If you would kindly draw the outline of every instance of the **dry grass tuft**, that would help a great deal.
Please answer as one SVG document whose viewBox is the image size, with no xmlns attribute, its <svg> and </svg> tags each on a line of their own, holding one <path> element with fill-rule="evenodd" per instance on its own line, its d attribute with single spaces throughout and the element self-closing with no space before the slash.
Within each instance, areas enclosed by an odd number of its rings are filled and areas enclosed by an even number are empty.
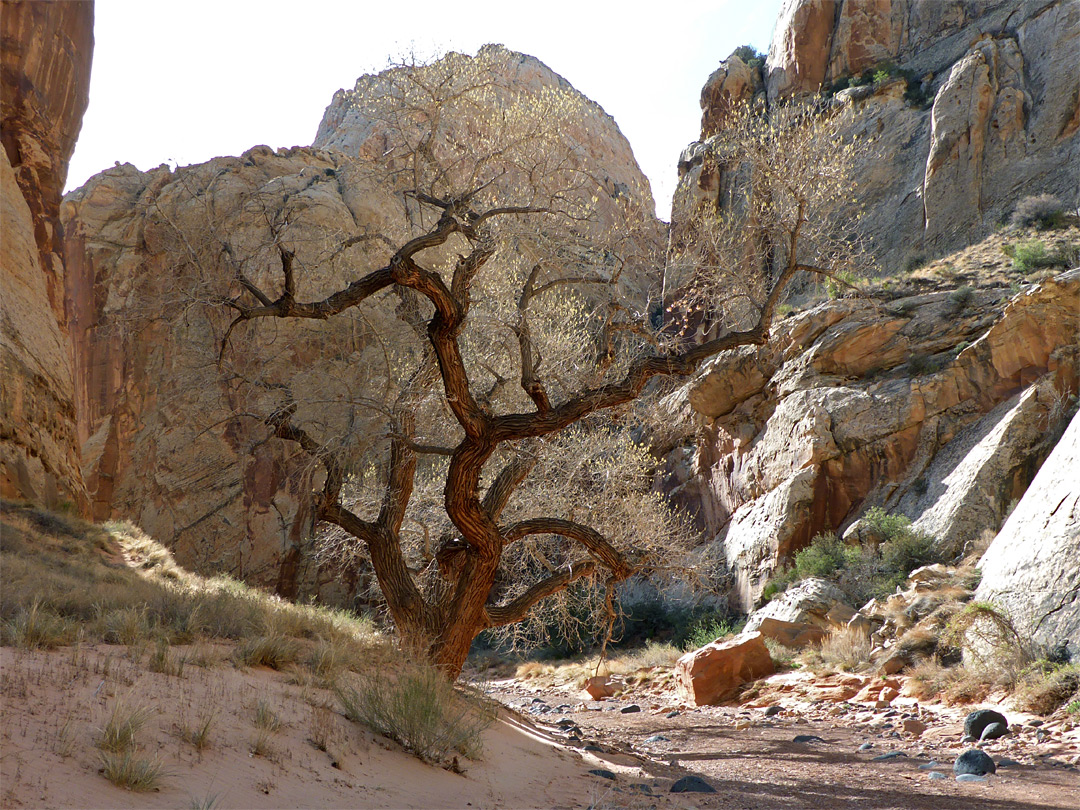
<svg viewBox="0 0 1080 810">
<path fill-rule="evenodd" d="M 1023 673 L 1014 695 L 1014 701 L 1020 709 L 1042 715 L 1049 715 L 1075 698 L 1080 697 L 1080 664 L 1060 665 L 1036 664 Z"/>
<path fill-rule="evenodd" d="M 354 686 L 340 686 L 335 690 L 346 717 L 394 740 L 425 762 L 442 765 L 457 753 L 471 759 L 479 759 L 483 751 L 483 733 L 494 720 L 494 714 L 473 694 L 458 690 L 434 667 L 417 663 L 406 663 L 399 671 L 396 678 L 390 678 L 383 673 L 359 677 Z"/>
<path fill-rule="evenodd" d="M 97 744 L 102 750 L 112 752 L 121 752 L 134 746 L 134 738 L 137 733 L 153 715 L 153 711 L 150 707 L 142 706 L 128 708 L 122 700 L 117 700 L 105 724 L 102 728 Z"/>
<path fill-rule="evenodd" d="M 872 644 L 867 634 L 861 630 L 845 627 L 826 636 L 819 648 L 807 648 L 799 658 L 801 663 L 815 673 L 823 673 L 840 671 L 849 672 L 857 672 L 870 669 Z"/>
<path fill-rule="evenodd" d="M 138 792 L 144 792 L 156 789 L 165 775 L 161 761 L 155 758 L 151 759 L 138 756 L 137 752 L 131 749 L 116 752 L 106 751 L 101 752 L 102 775 L 111 782 L 119 787 Z"/>
</svg>

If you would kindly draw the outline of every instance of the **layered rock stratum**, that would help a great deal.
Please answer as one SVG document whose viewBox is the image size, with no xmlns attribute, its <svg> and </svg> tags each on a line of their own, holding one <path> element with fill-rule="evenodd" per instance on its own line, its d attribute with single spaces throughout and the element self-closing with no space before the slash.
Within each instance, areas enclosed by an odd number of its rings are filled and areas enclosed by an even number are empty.
<svg viewBox="0 0 1080 810">
<path fill-rule="evenodd" d="M 144 173 L 127 164 L 105 171 L 66 198 L 63 217 L 71 268 L 68 284 L 86 475 L 95 517 L 125 516 L 170 545 L 180 560 L 199 571 L 224 571 L 292 597 L 311 592 L 333 601 L 347 601 L 364 583 L 343 580 L 312 562 L 312 470 L 305 457 L 250 414 L 261 406 L 238 393 L 238 378 L 256 373 L 271 387 L 286 386 L 309 402 L 299 416 L 321 426 L 323 436 L 350 434 L 358 441 L 377 441 L 360 410 L 342 406 L 378 397 L 379 373 L 398 346 L 416 340 L 388 299 L 386 311 L 339 317 L 313 328 L 297 321 L 281 322 L 270 345 L 250 343 L 243 330 L 235 330 L 221 366 L 221 342 L 231 315 L 222 302 L 240 264 L 255 283 L 273 290 L 280 272 L 279 240 L 296 252 L 300 301 L 321 297 L 388 259 L 385 239 L 396 239 L 408 201 L 392 183 L 374 178 L 368 167 L 387 151 L 381 124 L 368 114 L 368 105 L 409 67 L 359 79 L 354 89 L 338 92 L 325 113 L 314 147 L 273 150 L 266 146 L 174 171 L 164 166 Z M 555 92 L 574 111 L 559 137 L 566 155 L 594 180 L 598 229 L 608 228 L 627 207 L 648 217 L 641 249 L 662 254 L 663 240 L 648 185 L 614 120 L 538 60 L 490 45 L 474 57 L 451 54 L 431 69 L 450 69 L 487 87 L 489 107 L 444 124 L 484 138 L 484 116 L 496 118 L 523 100 Z M 627 272 L 622 278 L 624 303 L 644 304 L 660 277 Z M 365 318 L 381 317 L 377 338 Z"/>
<path fill-rule="evenodd" d="M 0 112 L 3 149 L 0 162 L 3 238 L 0 250 L 0 284 L 4 305 L 0 321 L 0 494 L 56 507 L 67 506 L 86 513 L 88 502 L 81 475 L 71 352 L 67 333 L 64 295 L 65 275 L 59 208 L 68 165 L 87 104 L 93 41 L 93 2 L 83 0 L 62 3 L 4 2 L 0 19 L 1 54 L 0 59 Z"/>
</svg>

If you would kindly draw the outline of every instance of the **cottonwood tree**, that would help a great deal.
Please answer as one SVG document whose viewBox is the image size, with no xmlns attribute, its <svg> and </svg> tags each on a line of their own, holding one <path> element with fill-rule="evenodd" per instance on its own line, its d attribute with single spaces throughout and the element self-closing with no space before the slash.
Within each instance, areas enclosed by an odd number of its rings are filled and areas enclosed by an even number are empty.
<svg viewBox="0 0 1080 810">
<path fill-rule="evenodd" d="M 328 531 L 331 552 L 369 561 L 399 637 L 456 678 L 475 637 L 485 629 L 511 626 L 570 588 L 592 583 L 608 596 L 617 582 L 662 567 L 671 556 L 679 520 L 649 488 L 651 459 L 631 428 L 634 404 L 658 377 L 686 377 L 719 351 L 766 341 L 775 309 L 787 285 L 803 270 L 826 271 L 841 258 L 839 245 L 823 250 L 808 234 L 826 229 L 827 214 L 799 201 L 801 191 L 848 181 L 829 161 L 806 160 L 767 201 L 753 197 L 758 217 L 775 216 L 788 241 L 752 242 L 768 252 L 768 276 L 759 294 L 751 290 L 754 322 L 691 346 L 656 327 L 643 288 L 663 270 L 641 196 L 606 190 L 596 165 L 563 137 L 581 126 L 588 102 L 564 86 L 519 94 L 493 81 L 483 64 L 452 55 L 428 67 L 385 71 L 353 100 L 370 134 L 350 164 L 355 186 L 368 189 L 384 215 L 382 227 L 343 235 L 318 255 L 351 258 L 353 279 L 335 289 L 316 284 L 297 214 L 264 207 L 273 260 L 270 267 L 234 256 L 226 304 L 233 316 L 220 344 L 219 366 L 232 382 L 246 419 L 260 418 L 275 437 L 291 443 L 311 461 L 314 519 Z M 311 366 L 285 383 L 259 376 L 260 360 L 285 349 Z M 320 362 L 318 332 L 352 318 L 352 353 L 336 344 L 329 366 Z M 745 131 L 733 131 L 731 147 L 748 159 L 768 161 L 750 123 Z M 312 324 L 283 347 L 274 323 Z M 806 150 L 800 128 L 828 118 L 792 122 L 788 144 Z M 705 279 L 723 274 L 702 272 L 694 294 L 703 296 Z M 736 225 L 723 223 L 732 240 L 739 239 Z M 352 374 L 365 379 L 359 388 L 351 387 Z"/>
</svg>

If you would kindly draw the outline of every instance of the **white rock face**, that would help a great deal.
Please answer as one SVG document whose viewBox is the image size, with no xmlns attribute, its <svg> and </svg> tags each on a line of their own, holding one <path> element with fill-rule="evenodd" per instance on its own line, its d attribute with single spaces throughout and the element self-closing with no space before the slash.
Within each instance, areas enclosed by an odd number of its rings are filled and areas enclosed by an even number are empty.
<svg viewBox="0 0 1080 810">
<path fill-rule="evenodd" d="M 1022 637 L 1030 639 L 1045 650 L 1066 645 L 1074 660 L 1080 650 L 1080 490 L 1080 418 L 1075 415 L 1068 428 L 980 562 L 983 577 L 974 598 L 992 602 L 1006 611 Z"/>
</svg>

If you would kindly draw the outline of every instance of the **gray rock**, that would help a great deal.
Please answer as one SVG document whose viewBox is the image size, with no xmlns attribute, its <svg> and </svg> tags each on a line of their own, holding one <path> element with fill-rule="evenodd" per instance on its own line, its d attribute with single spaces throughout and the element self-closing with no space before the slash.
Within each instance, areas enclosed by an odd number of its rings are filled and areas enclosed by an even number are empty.
<svg viewBox="0 0 1080 810">
<path fill-rule="evenodd" d="M 928 778 L 934 780 L 947 779 L 946 775 L 936 771 L 928 773 Z"/>
<path fill-rule="evenodd" d="M 983 738 L 984 731 L 993 723 L 1002 726 L 1002 734 L 1007 729 L 1008 721 L 1001 713 L 993 710 L 984 709 L 971 712 L 965 720 L 964 727 L 965 735 L 974 739 Z"/>
<path fill-rule="evenodd" d="M 866 742 L 859 746 L 858 751 L 867 751 L 873 749 L 874 743 L 870 742 Z"/>
<path fill-rule="evenodd" d="M 798 743 L 806 743 L 825 742 L 825 740 L 818 736 L 814 735 L 797 735 L 793 738 L 793 742 Z"/>
<path fill-rule="evenodd" d="M 646 744 L 653 744 L 661 742 L 666 742 L 671 740 L 663 735 L 656 734 L 646 738 L 643 742 Z"/>
<path fill-rule="evenodd" d="M 997 761 L 997 767 L 1016 767 L 1021 766 L 1021 763 L 1012 759 L 1007 757 L 1003 757 Z"/>
<path fill-rule="evenodd" d="M 900 751 L 893 751 L 874 757 L 871 761 L 886 761 L 899 758 L 907 758 L 907 753 Z"/>
<path fill-rule="evenodd" d="M 588 773 L 605 779 L 614 780 L 617 778 L 615 774 L 609 770 L 603 769 L 590 769 Z"/>
<path fill-rule="evenodd" d="M 695 775 L 688 775 L 676 781 L 669 790 L 673 793 L 716 793 L 715 789 L 701 778 Z"/>
<path fill-rule="evenodd" d="M 967 773 L 963 773 L 956 776 L 956 781 L 961 782 L 986 782 L 987 780 L 985 776 Z"/>
<path fill-rule="evenodd" d="M 954 772 L 962 775 L 966 774 L 983 775 L 996 772 L 996 766 L 992 758 L 981 750 L 972 748 L 961 753 L 954 763 Z"/>
<path fill-rule="evenodd" d="M 632 713 L 641 712 L 641 707 L 635 704 L 631 704 L 622 708 L 620 713 Z"/>
<path fill-rule="evenodd" d="M 782 707 L 774 705 L 766 708 L 764 712 L 764 717 L 770 717 L 774 716 L 782 711 Z"/>
<path fill-rule="evenodd" d="M 671 719 L 680 716 L 680 712 L 678 710 L 674 710 L 669 712 L 665 715 L 666 718 Z"/>
<path fill-rule="evenodd" d="M 1006 726 L 1000 723 L 992 723 L 985 728 L 980 736 L 980 740 L 990 740 L 999 738 L 1007 734 L 1008 730 Z"/>
<path fill-rule="evenodd" d="M 931 762 L 917 766 L 921 770 L 931 770 L 934 768 L 939 766 L 939 763 L 934 760 L 929 761 Z"/>
</svg>

